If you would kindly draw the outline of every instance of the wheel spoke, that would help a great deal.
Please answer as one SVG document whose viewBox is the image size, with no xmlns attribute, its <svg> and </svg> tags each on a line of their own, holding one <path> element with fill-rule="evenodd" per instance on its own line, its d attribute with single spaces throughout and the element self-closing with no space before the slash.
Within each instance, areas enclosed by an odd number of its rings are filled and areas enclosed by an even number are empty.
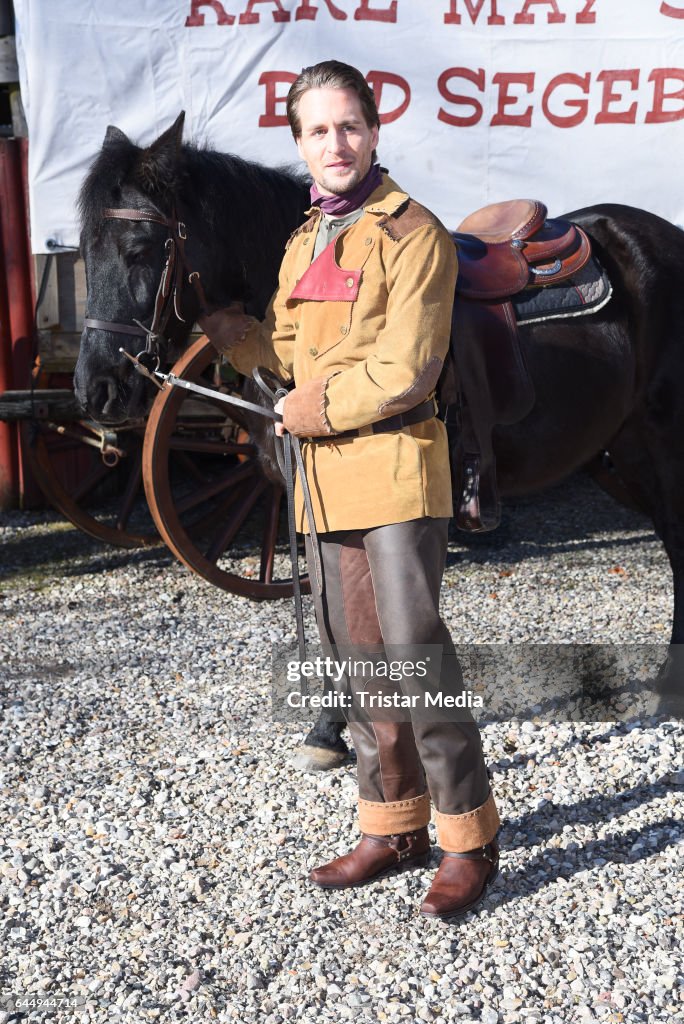
<svg viewBox="0 0 684 1024">
<path fill-rule="evenodd" d="M 269 484 L 266 480 L 262 479 L 257 484 L 244 498 L 240 503 L 232 516 L 208 548 L 206 556 L 211 562 L 215 563 L 226 548 L 234 539 L 237 533 L 260 496 Z"/>
<path fill-rule="evenodd" d="M 279 526 L 282 489 L 273 485 L 271 499 L 268 505 L 266 519 L 263 532 L 262 549 L 259 578 L 261 582 L 269 583 L 273 580 L 274 555 Z"/>
<path fill-rule="evenodd" d="M 231 468 L 229 472 L 223 475 L 219 479 L 211 481 L 204 486 L 191 493 L 184 499 L 177 502 L 176 506 L 179 514 L 185 513 L 213 497 L 242 480 L 256 474 L 256 467 L 253 463 L 249 462 Z"/>
<path fill-rule="evenodd" d="M 75 489 L 73 493 L 74 500 L 79 504 L 85 502 L 107 476 L 111 472 L 111 468 L 105 465 L 102 461 L 98 461 L 90 472 Z"/>
<path fill-rule="evenodd" d="M 141 487 L 142 479 L 142 452 L 141 449 L 136 452 L 134 457 L 130 464 L 130 470 L 128 479 L 125 487 L 119 512 L 117 519 L 116 528 L 122 531 L 125 530 Z"/>
<path fill-rule="evenodd" d="M 179 396 L 179 389 L 168 389 L 157 396 L 148 418 L 143 465 L 145 486 L 152 514 L 166 543 L 181 561 L 214 585 L 256 599 L 292 595 L 292 580 L 277 580 L 279 510 L 273 483 L 263 475 L 255 442 L 249 437 L 253 418 L 238 407 L 232 408 L 215 396 L 204 399 Z M 193 381 L 240 395 L 240 387 L 218 380 L 216 352 L 206 338 L 200 338 L 180 358 L 172 371 L 186 381 Z M 229 560 L 231 549 L 245 537 L 253 544 L 258 557 L 246 572 Z M 253 399 L 253 392 L 248 386 L 243 397 Z M 264 550 L 257 550 L 263 540 Z"/>
<path fill-rule="evenodd" d="M 225 415 L 229 415 L 230 419 L 239 425 L 245 427 L 244 415 L 239 406 L 231 406 L 226 402 L 220 399 L 207 396 L 203 396 L 203 400 L 211 407 L 221 411 Z M 216 386 L 200 378 L 199 385 L 211 388 Z M 226 396 L 232 393 L 225 392 Z M 238 393 L 235 397 L 241 397 Z"/>
<path fill-rule="evenodd" d="M 220 455 L 229 454 L 241 454 L 253 456 L 257 453 L 254 445 L 206 439 L 197 439 L 175 436 L 170 439 L 168 447 L 172 451 L 182 451 Z"/>
<path fill-rule="evenodd" d="M 223 525 L 229 509 L 244 497 L 251 485 L 251 480 L 247 478 L 230 489 L 226 497 L 199 517 L 186 526 L 187 531 L 194 537 L 200 537 L 208 531 L 213 529 L 219 525 Z"/>
<path fill-rule="evenodd" d="M 117 468 L 105 465 L 97 448 L 85 443 L 89 435 L 76 433 L 74 428 L 66 435 L 47 424 L 36 434 L 30 431 L 30 425 L 23 433 L 23 449 L 29 461 L 32 473 L 49 502 L 78 528 L 99 541 L 125 548 L 134 548 L 157 543 L 159 537 L 145 525 L 130 531 L 125 527 L 130 514 L 126 510 L 127 487 L 124 494 L 123 516 L 119 511 L 119 522 L 117 527 L 117 509 L 113 507 L 111 496 L 119 487 L 120 479 L 129 468 L 140 464 L 140 454 L 136 461 L 135 446 L 140 443 L 140 437 L 129 434 L 131 441 L 127 446 L 129 457 Z M 91 513 L 89 503 L 96 500 L 98 504 L 97 510 Z M 104 483 L 107 495 L 97 491 Z M 102 505 L 102 497 L 107 507 Z"/>
<path fill-rule="evenodd" d="M 208 480 L 206 474 L 202 473 L 196 463 L 188 455 L 181 451 L 175 452 L 175 458 L 183 472 L 189 477 L 195 480 L 199 483 L 204 483 Z"/>
</svg>

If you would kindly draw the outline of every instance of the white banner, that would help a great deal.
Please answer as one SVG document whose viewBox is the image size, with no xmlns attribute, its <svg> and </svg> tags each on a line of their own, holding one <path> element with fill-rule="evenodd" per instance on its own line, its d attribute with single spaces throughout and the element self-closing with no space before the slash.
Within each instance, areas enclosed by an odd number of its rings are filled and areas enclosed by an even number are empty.
<svg viewBox="0 0 684 1024">
<path fill-rule="evenodd" d="M 147 145 L 186 109 L 186 138 L 271 165 L 296 164 L 298 157 L 284 117 L 288 84 L 303 66 L 334 57 L 360 68 L 374 87 L 383 121 L 378 156 L 397 181 L 453 228 L 469 213 L 487 203 L 515 197 L 543 198 L 553 215 L 598 202 L 621 202 L 648 209 L 684 224 L 684 191 L 681 184 L 684 131 L 684 0 L 115 0 L 15 0 L 22 93 L 29 123 L 32 236 L 34 252 L 78 244 L 75 202 L 82 179 L 101 145 L 107 124 L 116 124 L 135 141 Z"/>
</svg>

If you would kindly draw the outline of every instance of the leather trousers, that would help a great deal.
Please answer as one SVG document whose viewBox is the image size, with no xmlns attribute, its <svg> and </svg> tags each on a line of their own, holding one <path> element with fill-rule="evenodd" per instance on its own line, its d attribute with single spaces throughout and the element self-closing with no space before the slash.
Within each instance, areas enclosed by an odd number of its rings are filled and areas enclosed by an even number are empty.
<svg viewBox="0 0 684 1024">
<path fill-rule="evenodd" d="M 313 600 L 323 649 L 330 651 L 376 645 L 405 649 L 410 645 L 439 645 L 441 678 L 432 681 L 446 690 L 460 689 L 461 675 L 451 636 L 439 613 L 440 590 L 447 550 L 448 518 L 425 518 L 360 530 L 319 533 L 325 592 Z M 478 726 L 466 710 L 459 721 L 445 718 L 429 721 L 420 714 L 403 721 L 387 720 L 387 716 L 347 716 L 347 721 L 357 755 L 361 831 L 376 834 L 391 834 L 423 827 L 430 818 L 430 801 L 434 802 L 440 843 L 445 850 L 468 850 L 492 840 L 499 824 L 486 770 Z M 311 542 L 307 535 L 307 558 L 312 569 Z M 351 688 L 365 685 L 354 680 Z"/>
</svg>

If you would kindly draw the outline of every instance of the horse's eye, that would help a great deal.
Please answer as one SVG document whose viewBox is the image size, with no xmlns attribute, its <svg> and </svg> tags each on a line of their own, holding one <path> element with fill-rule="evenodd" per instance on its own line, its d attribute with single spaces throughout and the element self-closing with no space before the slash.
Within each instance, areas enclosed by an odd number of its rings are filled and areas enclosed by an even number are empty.
<svg viewBox="0 0 684 1024">
<path fill-rule="evenodd" d="M 138 266 L 147 262 L 149 255 L 149 247 L 145 247 L 143 248 L 137 248 L 124 253 L 123 257 L 127 267 Z"/>
</svg>

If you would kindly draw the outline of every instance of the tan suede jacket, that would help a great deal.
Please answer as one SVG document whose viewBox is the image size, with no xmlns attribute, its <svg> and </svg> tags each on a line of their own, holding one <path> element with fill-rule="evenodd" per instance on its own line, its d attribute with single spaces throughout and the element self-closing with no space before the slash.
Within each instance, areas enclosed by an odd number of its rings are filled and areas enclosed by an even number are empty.
<svg viewBox="0 0 684 1024">
<path fill-rule="evenodd" d="M 303 438 L 327 436 L 327 441 L 303 443 L 302 449 L 318 531 L 367 528 L 426 516 L 451 517 L 452 501 L 446 429 L 437 417 L 396 431 L 335 440 L 335 433 L 361 427 L 412 408 L 433 394 L 448 346 L 457 267 L 455 245 L 440 222 L 386 177 L 368 199 L 363 216 L 324 250 L 318 260 L 327 260 L 325 274 L 308 275 L 320 214 L 316 208 L 290 239 L 281 268 L 278 287 L 263 322 L 241 316 L 242 326 L 230 343 L 207 332 L 239 372 L 249 375 L 256 365 L 266 366 L 297 385 L 285 401 L 283 422 L 288 431 Z M 298 529 L 308 533 L 299 483 L 295 494 Z"/>
</svg>

